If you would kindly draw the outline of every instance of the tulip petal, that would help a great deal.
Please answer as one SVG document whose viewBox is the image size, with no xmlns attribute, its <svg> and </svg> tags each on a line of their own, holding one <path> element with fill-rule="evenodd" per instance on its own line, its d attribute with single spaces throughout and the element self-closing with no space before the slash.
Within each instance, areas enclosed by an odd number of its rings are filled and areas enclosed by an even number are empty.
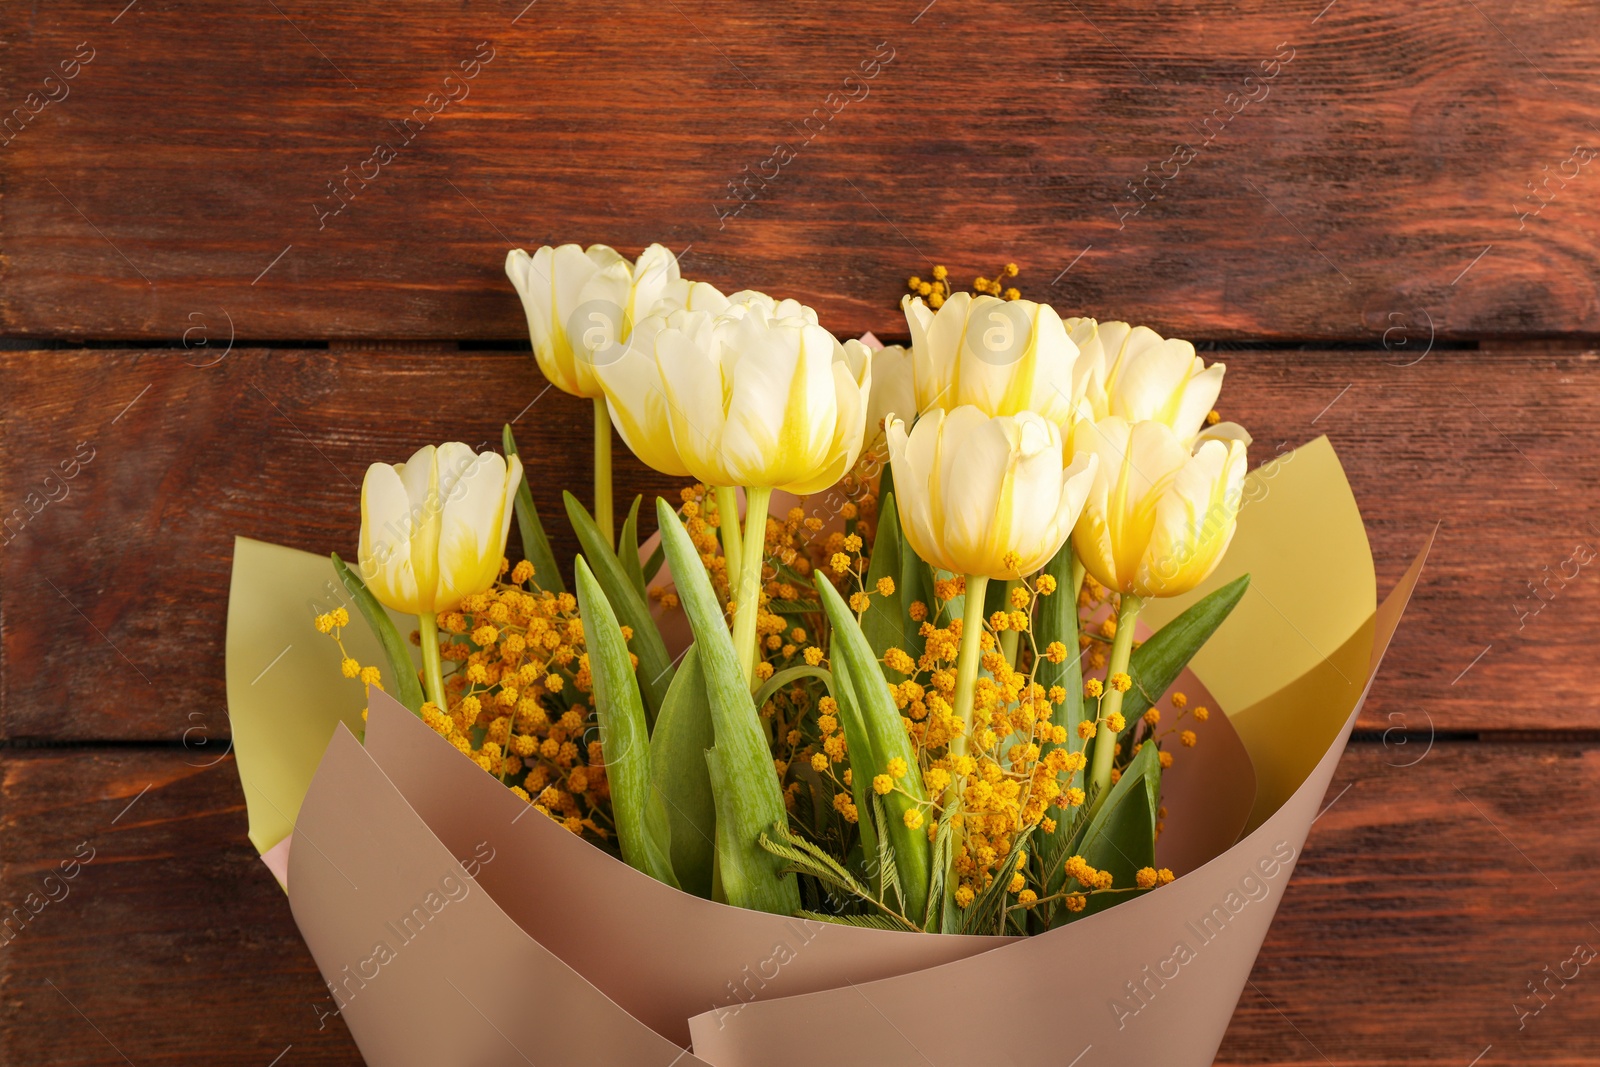
<svg viewBox="0 0 1600 1067">
<path fill-rule="evenodd" d="M 655 346 L 660 334 L 667 326 L 667 319 L 657 315 L 648 318 L 635 330 L 619 360 L 596 367 L 596 373 L 605 392 L 612 421 L 632 452 L 647 465 L 670 476 L 681 477 L 691 475 L 673 441 L 667 394 L 660 367 L 655 357 Z"/>
<path fill-rule="evenodd" d="M 447 611 L 457 606 L 466 596 L 489 588 L 499 572 L 507 526 L 506 494 L 507 468 L 504 458 L 493 452 L 477 454 L 464 443 L 450 442 L 438 448 L 438 481 L 442 507 L 439 523 L 437 597 L 433 611 Z"/>
<path fill-rule="evenodd" d="M 692 321 L 685 321 L 681 326 L 664 328 L 656 339 L 655 350 L 665 394 L 674 447 L 691 474 L 708 485 L 735 485 L 722 458 L 721 448 L 725 422 L 726 387 L 724 371 L 708 340 Z"/>
<path fill-rule="evenodd" d="M 397 611 L 417 615 L 426 609 L 421 600 L 418 580 L 411 560 L 411 503 L 397 466 L 375 462 L 366 470 L 361 493 L 361 526 L 358 550 L 358 568 L 363 582 L 381 602 Z"/>
</svg>

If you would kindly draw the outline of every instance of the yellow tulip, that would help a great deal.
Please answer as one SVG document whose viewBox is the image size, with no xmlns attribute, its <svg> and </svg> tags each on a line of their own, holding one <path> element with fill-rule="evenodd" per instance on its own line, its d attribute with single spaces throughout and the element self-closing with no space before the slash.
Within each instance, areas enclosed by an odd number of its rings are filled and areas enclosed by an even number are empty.
<svg viewBox="0 0 1600 1067">
<path fill-rule="evenodd" d="M 1084 355 L 1080 372 L 1083 416 L 1097 421 L 1114 415 L 1133 423 L 1154 419 L 1171 427 L 1186 447 L 1201 439 L 1237 439 L 1247 446 L 1251 439 L 1241 426 L 1231 423 L 1205 428 L 1222 386 L 1226 365 L 1220 362 L 1206 366 L 1189 341 L 1164 338 L 1146 326 L 1130 327 L 1126 322 L 1098 322 L 1090 318 L 1071 318 L 1064 325 Z"/>
<path fill-rule="evenodd" d="M 779 302 L 763 294 L 738 293 L 716 317 L 705 311 L 673 310 L 643 322 L 621 358 L 598 368 L 616 426 L 641 461 L 673 476 L 689 475 L 710 485 L 777 488 L 802 496 L 834 485 L 854 464 L 861 449 L 870 384 L 870 354 L 860 341 L 841 344 L 815 321 L 815 313 L 791 300 Z"/>
<path fill-rule="evenodd" d="M 908 433 L 902 419 L 889 420 L 888 438 L 898 512 L 904 534 L 919 557 L 933 565 L 961 575 L 1010 580 L 1038 571 L 1054 556 L 1071 534 L 1100 464 L 1092 453 L 1076 457 L 1070 466 L 1064 465 L 1061 431 L 1055 423 L 1029 410 L 1010 416 L 991 416 L 969 404 L 945 413 L 937 408 L 922 416 Z"/>
<path fill-rule="evenodd" d="M 1081 390 L 1075 384 L 1079 351 L 1056 312 L 1047 305 L 1024 300 L 1006 301 L 990 296 L 955 293 L 935 313 L 920 298 L 906 297 L 901 302 L 911 331 L 917 413 L 973 405 L 987 415 L 1012 415 L 1033 410 L 1066 431 L 1075 417 Z"/>
<path fill-rule="evenodd" d="M 565 392 L 594 401 L 594 514 L 597 525 L 607 537 L 612 537 L 611 420 L 597 369 L 621 360 L 635 325 L 655 311 L 681 307 L 702 307 L 717 311 L 728 302 L 714 286 L 682 279 L 675 256 L 660 244 L 649 246 L 633 264 L 606 245 L 542 247 L 532 255 L 515 248 L 507 254 L 505 269 L 523 303 L 536 362 L 547 379 Z"/>
<path fill-rule="evenodd" d="M 673 477 L 688 477 L 691 473 L 673 440 L 669 395 L 656 354 L 657 342 L 664 331 L 686 336 L 688 345 L 697 348 L 709 347 L 713 318 L 707 313 L 679 309 L 645 318 L 634 330 L 620 358 L 599 368 L 598 377 L 605 392 L 611 421 L 631 451 L 649 467 Z"/>
<path fill-rule="evenodd" d="M 604 395 L 594 369 L 619 357 L 634 325 L 652 312 L 664 301 L 686 306 L 692 299 L 704 305 L 723 299 L 714 287 L 681 279 L 675 255 L 659 244 L 651 245 L 632 263 L 608 246 L 596 244 L 585 250 L 576 244 L 541 247 L 531 255 L 519 248 L 508 252 L 505 268 L 523 303 L 536 360 L 544 377 L 568 394 L 594 399 Z"/>
<path fill-rule="evenodd" d="M 1153 420 L 1132 423 L 1117 415 L 1094 422 L 1080 421 L 1071 433 L 1070 450 L 1074 456 L 1098 455 L 1099 466 L 1083 512 L 1072 535 L 1074 549 L 1090 575 L 1112 590 L 1139 598 L 1175 596 L 1194 588 L 1215 570 L 1234 534 L 1247 465 L 1245 444 L 1238 440 L 1206 440 L 1192 452 L 1171 425 Z"/>
<path fill-rule="evenodd" d="M 374 463 L 367 470 L 362 489 L 359 564 L 362 579 L 379 602 L 396 611 L 426 617 L 457 608 L 465 597 L 489 588 L 499 572 L 513 511 L 514 496 L 523 474 L 520 460 L 514 455 L 509 462 L 493 452 L 477 454 L 460 441 L 420 448 L 405 464 Z"/>
<path fill-rule="evenodd" d="M 911 350 L 899 345 L 889 345 L 871 352 L 871 388 L 865 423 L 865 439 L 874 447 L 884 439 L 887 426 L 887 417 L 896 412 L 908 417 L 916 411 L 915 384 Z"/>
</svg>

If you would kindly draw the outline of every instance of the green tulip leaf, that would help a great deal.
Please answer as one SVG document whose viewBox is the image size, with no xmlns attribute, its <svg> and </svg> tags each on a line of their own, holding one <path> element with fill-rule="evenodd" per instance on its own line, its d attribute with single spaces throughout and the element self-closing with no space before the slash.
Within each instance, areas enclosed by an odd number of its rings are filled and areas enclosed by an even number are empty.
<svg viewBox="0 0 1600 1067">
<path fill-rule="evenodd" d="M 1135 886 L 1135 877 L 1138 869 L 1155 866 L 1155 829 L 1159 799 L 1161 770 L 1157 745 L 1150 743 L 1143 746 L 1090 820 L 1077 846 L 1077 851 L 1091 866 L 1112 872 L 1114 889 L 1125 890 Z M 1073 913 L 1062 907 L 1056 914 L 1069 921 L 1102 911 L 1138 894 L 1137 892 L 1090 893 L 1084 911 Z"/>
<path fill-rule="evenodd" d="M 528 469 L 524 464 L 524 473 L 515 494 L 514 503 L 525 558 L 534 568 L 534 584 L 539 589 L 560 594 L 566 591 L 561 574 L 532 498 L 528 480 Z M 503 450 L 507 458 L 519 454 L 510 425 L 505 424 L 502 436 Z"/>
<path fill-rule="evenodd" d="M 875 655 L 853 613 L 828 578 L 819 572 L 814 579 L 831 627 L 830 664 L 837 684 L 835 693 L 851 759 L 853 787 L 869 786 L 873 777 L 886 772 L 891 759 L 903 760 L 907 774 L 895 782 L 895 789 L 883 798 L 886 825 L 880 828 L 889 839 L 904 895 L 905 915 L 924 915 L 930 878 L 931 847 L 925 826 L 908 827 L 905 813 L 915 811 L 927 817 L 928 798 L 914 746 L 883 677 Z M 857 800 L 858 818 L 864 820 L 872 809 Z"/>
<path fill-rule="evenodd" d="M 695 646 L 691 644 L 680 662 L 649 740 L 653 786 L 663 801 L 670 826 L 672 866 L 684 891 L 708 898 L 712 896 L 712 875 L 715 851 L 716 814 L 712 785 L 704 754 L 714 743 L 713 722 Z"/>
<path fill-rule="evenodd" d="M 771 752 L 720 606 L 702 561 L 682 522 L 665 500 L 657 498 L 658 526 L 679 595 L 693 632 L 716 744 L 705 753 L 716 811 L 716 855 L 714 891 L 718 899 L 736 906 L 791 916 L 801 906 L 796 876 L 785 871 L 783 861 L 762 847 L 760 837 L 787 822 L 787 812 Z"/>
<path fill-rule="evenodd" d="M 593 694 L 618 840 L 624 860 L 633 867 L 675 888 L 679 886 L 671 860 L 670 824 L 662 797 L 653 786 L 651 770 L 651 748 L 641 699 L 627 645 L 617 620 L 595 576 L 580 554 L 575 564 L 577 594 L 593 681 Z"/>
<path fill-rule="evenodd" d="M 1142 715 L 1165 693 L 1192 658 L 1226 619 L 1247 590 L 1251 576 L 1247 574 L 1215 590 L 1191 606 L 1145 640 L 1130 656 L 1128 672 L 1133 684 L 1123 698 L 1122 709 L 1127 724 L 1119 738 L 1126 751 L 1131 745 L 1134 730 Z"/>
<path fill-rule="evenodd" d="M 778 671 L 756 691 L 753 700 L 758 709 L 777 692 L 785 686 L 806 677 L 822 680 L 831 693 L 833 682 L 830 672 L 823 667 L 798 666 Z"/>
<path fill-rule="evenodd" d="M 639 597 L 648 603 L 646 581 L 640 560 L 637 532 L 638 515 L 643 496 L 636 495 L 622 528 L 617 549 L 618 560 L 634 585 Z"/>
<path fill-rule="evenodd" d="M 1054 578 L 1056 589 L 1050 596 L 1038 598 L 1033 622 L 1036 645 L 1035 682 L 1047 689 L 1058 685 L 1065 691 L 1066 699 L 1052 715 L 1052 722 L 1067 729 L 1067 741 L 1062 745 L 1046 742 L 1041 744 L 1041 758 L 1057 747 L 1072 749 L 1081 744 L 1077 731 L 1085 716 L 1079 640 L 1079 622 L 1073 551 L 1069 540 L 1056 554 L 1042 572 Z M 1052 805 L 1047 813 L 1058 824 L 1053 838 L 1069 833 L 1070 814 Z M 1060 664 L 1051 662 L 1043 653 L 1052 642 L 1060 642 L 1068 652 Z M 1084 788 L 1084 771 L 1080 769 L 1062 787 Z"/>
<path fill-rule="evenodd" d="M 359 610 L 377 638 L 388 662 L 390 674 L 396 687 L 395 698 L 413 712 L 419 714 L 425 698 L 415 664 L 405 641 L 401 636 L 389 615 L 357 574 L 344 563 L 337 553 L 331 553 L 330 557 L 337 576 L 342 584 L 351 595 Z"/>
<path fill-rule="evenodd" d="M 621 621 L 633 629 L 631 648 L 639 658 L 638 679 L 645 706 L 647 720 L 652 729 L 672 678 L 674 666 L 642 593 L 587 510 L 569 491 L 563 497 L 569 519 L 598 582 Z"/>
<path fill-rule="evenodd" d="M 879 659 L 883 675 L 892 685 L 904 681 L 907 675 L 881 664 L 882 657 L 892 648 L 899 648 L 915 660 L 921 656 L 924 644 L 919 634 L 920 623 L 912 620 L 907 609 L 920 591 L 907 582 L 907 570 L 915 575 L 917 569 L 908 566 L 904 556 L 912 553 L 902 537 L 894 497 L 880 498 L 878 527 L 872 547 L 866 585 L 871 604 L 861 618 L 861 627 L 873 651 Z M 894 591 L 885 597 L 876 587 L 884 577 L 894 583 Z"/>
</svg>

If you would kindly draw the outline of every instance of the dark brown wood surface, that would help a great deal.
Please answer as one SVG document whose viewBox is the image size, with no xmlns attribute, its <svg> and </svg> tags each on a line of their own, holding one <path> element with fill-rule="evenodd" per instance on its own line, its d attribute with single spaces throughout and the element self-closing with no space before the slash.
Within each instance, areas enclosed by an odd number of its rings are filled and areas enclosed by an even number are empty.
<svg viewBox="0 0 1600 1067">
<path fill-rule="evenodd" d="M 1581 944 L 1600 948 L 1593 879 L 1600 868 L 1600 747 L 1570 743 L 1504 744 L 1440 741 L 1425 753 L 1375 742 L 1352 745 L 1337 774 L 1217 1060 L 1228 1065 L 1467 1065 L 1592 1064 L 1600 1062 L 1600 962 L 1535 998 L 1527 983 L 1543 986 Z M 360 1063 L 294 926 L 285 898 L 244 838 L 245 818 L 233 762 L 193 752 L 87 749 L 10 752 L 0 759 L 0 902 L 8 908 L 45 899 L 45 877 L 75 856 L 94 856 L 20 930 L 0 951 L 0 1062 L 21 1065 L 235 1065 Z"/>
<path fill-rule="evenodd" d="M 1229 366 L 1223 412 L 1254 430 L 1253 464 L 1325 432 L 1339 452 L 1366 520 L 1382 591 L 1439 522 L 1435 549 L 1222 1046 L 1221 1065 L 1600 1065 L 1600 970 L 1553 980 L 1579 944 L 1600 948 L 1600 577 L 1600 116 L 1600 0 L 1351 0 L 976 4 L 959 0 L 753 7 L 730 0 L 582 6 L 562 0 L 225 5 L 192 0 L 63 1 L 0 7 L 0 905 L 28 919 L 0 948 L 0 1064 L 359 1064 L 275 884 L 250 849 L 224 709 L 223 632 L 232 540 L 239 533 L 319 552 L 353 547 L 362 470 L 443 438 L 489 443 L 512 420 L 560 557 L 571 555 L 557 489 L 586 491 L 589 411 L 538 376 L 502 262 L 507 248 L 565 241 L 673 248 L 690 277 L 804 298 L 837 333 L 900 337 L 903 278 L 942 261 L 962 280 L 1015 260 L 1025 296 L 1202 340 Z M 619 450 L 620 494 L 673 488 Z"/>
<path fill-rule="evenodd" d="M 1376 340 L 1400 313 L 1462 337 L 1597 332 L 1600 105 L 1592 81 L 1600 14 L 1595 0 L 1473 0 L 1142 3 L 1034 2 L 1000 8 L 955 0 L 751 8 L 734 0 L 596 6 L 555 0 L 227 5 L 164 0 L 62 3 L 8 6 L 0 139 L 0 331 L 31 336 L 177 341 L 202 316 L 251 338 L 512 338 L 524 327 L 501 266 L 508 246 L 607 241 L 633 255 L 653 240 L 684 254 L 685 270 L 726 287 L 774 290 L 818 305 L 837 333 L 878 326 L 909 275 L 943 260 L 965 278 L 1018 260 L 1029 295 L 1198 337 Z"/>
<path fill-rule="evenodd" d="M 369 462 L 402 460 L 421 443 L 455 437 L 476 445 L 497 440 L 500 425 L 515 419 L 536 497 L 565 561 L 575 552 L 558 494 L 567 485 L 587 500 L 588 404 L 547 388 L 526 354 L 410 351 L 233 351 L 214 365 L 205 351 L 8 353 L 0 357 L 6 449 L 0 460 L 0 501 L 43 500 L 45 474 L 85 444 L 93 451 L 60 500 L 31 515 L 0 552 L 4 670 L 0 699 L 5 734 L 14 738 L 180 740 L 199 710 L 223 737 L 223 631 L 233 538 L 240 534 L 318 552 L 352 550 L 359 521 L 359 483 Z M 1325 432 L 1339 450 L 1367 522 L 1382 590 L 1394 582 L 1436 522 L 1444 524 L 1423 582 L 1384 671 L 1390 686 L 1368 704 L 1363 729 L 1446 730 L 1600 729 L 1594 649 L 1600 642 L 1600 587 L 1591 564 L 1563 563 L 1600 554 L 1600 378 L 1593 350 L 1534 348 L 1431 352 L 1413 366 L 1400 352 L 1244 351 L 1211 353 L 1229 364 L 1224 408 L 1256 432 L 1255 463 Z M 628 458 L 620 460 L 619 493 L 659 493 L 676 485 Z"/>
</svg>

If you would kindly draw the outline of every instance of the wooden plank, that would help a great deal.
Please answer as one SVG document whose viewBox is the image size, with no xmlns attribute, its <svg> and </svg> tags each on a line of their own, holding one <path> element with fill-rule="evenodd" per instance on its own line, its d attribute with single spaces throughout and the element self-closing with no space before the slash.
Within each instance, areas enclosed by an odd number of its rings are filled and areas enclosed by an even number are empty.
<svg viewBox="0 0 1600 1067">
<path fill-rule="evenodd" d="M 1441 743 L 1416 765 L 1379 745 L 1354 745 L 1344 758 L 1260 957 L 1217 1060 L 1218 1064 L 1424 1064 L 1445 1066 L 1535 1064 L 1600 1064 L 1600 983 L 1594 965 L 1568 964 L 1578 944 L 1600 952 L 1592 873 L 1600 856 L 1600 749 L 1588 745 Z M 1574 980 L 1551 979 L 1545 970 L 1579 976 Z"/>
<path fill-rule="evenodd" d="M 0 702 L 6 736 L 79 739 L 224 738 L 223 638 L 233 537 L 242 534 L 320 552 L 352 549 L 359 523 L 358 486 L 367 463 L 399 460 L 429 440 L 497 441 L 500 424 L 515 417 L 536 498 L 565 560 L 576 551 L 560 507 L 560 487 L 588 496 L 589 407 L 545 386 L 526 353 L 235 351 L 210 367 L 194 351 L 9 353 L 0 357 L 1 500 L 22 508 L 0 558 L 4 664 Z M 1409 368 L 1395 352 L 1230 352 L 1224 411 L 1255 429 L 1254 464 L 1325 432 L 1339 451 L 1368 524 L 1382 590 L 1394 583 L 1436 521 L 1444 524 L 1426 575 L 1364 714 L 1363 729 L 1461 730 L 1600 727 L 1600 668 L 1591 651 L 1600 641 L 1600 586 L 1591 565 L 1564 564 L 1581 545 L 1600 552 L 1593 499 L 1600 486 L 1600 361 L 1594 351 L 1436 351 Z M 618 444 L 618 495 L 669 491 L 677 484 L 643 468 Z M 46 477 L 85 446 L 88 458 L 71 481 Z M 1536 683 L 1539 699 L 1512 699 Z"/>
<path fill-rule="evenodd" d="M 943 261 L 964 278 L 1017 260 L 1027 295 L 1196 337 L 1376 340 L 1398 311 L 1460 337 L 1600 329 L 1594 153 L 1600 112 L 1590 88 L 1600 25 L 1595 2 L 1346 1 L 1050 4 L 1004 14 L 955 0 L 788 7 L 756 17 L 734 0 L 604 7 L 494 0 L 458 3 L 203 5 L 147 0 L 126 7 L 69 0 L 19 14 L 6 50 L 0 157 L 0 331 L 32 337 L 179 339 L 201 314 L 247 338 L 517 338 L 525 326 L 500 266 L 509 245 L 607 241 L 632 254 L 657 239 L 684 254 L 687 271 L 728 288 L 762 287 L 814 303 L 834 330 L 849 334 L 892 321 L 904 278 Z"/>
<path fill-rule="evenodd" d="M 0 1062 L 22 1065 L 267 1064 L 282 1053 L 284 1064 L 359 1064 L 361 1060 L 341 1020 L 324 1017 L 334 1007 L 293 921 L 286 898 L 248 844 L 243 798 L 233 762 L 170 750 L 68 749 L 0 754 L 0 903 L 10 921 L 0 939 L 0 988 L 9 1020 L 0 1033 Z"/>
<path fill-rule="evenodd" d="M 1568 959 L 1578 942 L 1600 947 L 1589 876 L 1600 857 L 1600 749 L 1592 745 L 1439 743 L 1415 766 L 1400 767 L 1382 744 L 1357 744 L 1347 753 L 1236 1014 L 1218 1062 L 1231 1065 L 1416 1064 L 1461 1067 L 1492 1044 L 1481 1064 L 1600 1062 L 1599 984 L 1587 966 L 1519 1031 L 1514 1004 L 1539 1005 L 1525 987 Z M 361 1062 L 338 1019 L 317 1028 L 328 1003 L 279 890 L 245 841 L 245 818 L 231 759 L 210 767 L 178 751 L 87 749 L 3 753 L 0 900 L 8 910 L 43 890 L 43 879 L 82 848 L 94 856 L 0 953 L 0 988 L 13 1020 L 0 1033 L 4 1063 L 76 1065 L 173 1064 L 261 1066 L 292 1045 L 285 1063 L 354 1064 Z M 1182 995 L 1178 982 L 1156 995 Z"/>
</svg>

